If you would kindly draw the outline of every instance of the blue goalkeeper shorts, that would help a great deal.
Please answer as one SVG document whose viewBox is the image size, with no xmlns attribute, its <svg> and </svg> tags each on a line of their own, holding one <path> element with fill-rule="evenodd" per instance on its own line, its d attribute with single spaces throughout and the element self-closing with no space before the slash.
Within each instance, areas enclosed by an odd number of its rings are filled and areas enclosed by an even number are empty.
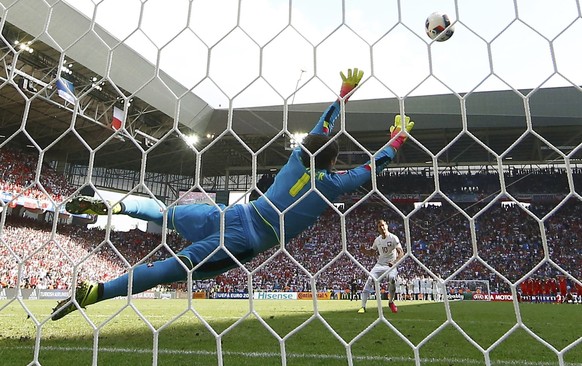
<svg viewBox="0 0 582 366">
<path fill-rule="evenodd" d="M 166 210 L 168 228 L 176 230 L 181 236 L 192 243 L 176 254 L 189 269 L 196 268 L 193 273 L 193 279 L 200 279 L 211 278 L 228 270 L 238 266 L 237 261 L 244 263 L 250 260 L 266 248 L 276 245 L 278 241 L 271 228 L 265 225 L 263 221 L 250 204 L 238 204 L 226 209 L 224 205 L 193 204 L 173 206 Z M 141 201 L 127 200 L 125 204 L 124 214 L 163 225 L 163 214 L 165 207 L 159 202 L 152 200 Z M 221 210 L 224 214 L 224 227 L 223 246 L 221 246 Z"/>
</svg>

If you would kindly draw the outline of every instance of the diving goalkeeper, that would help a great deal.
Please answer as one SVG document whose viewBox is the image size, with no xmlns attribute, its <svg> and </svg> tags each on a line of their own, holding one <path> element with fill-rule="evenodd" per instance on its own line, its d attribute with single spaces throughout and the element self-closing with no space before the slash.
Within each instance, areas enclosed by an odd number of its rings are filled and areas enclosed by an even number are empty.
<svg viewBox="0 0 582 366">
<path fill-rule="evenodd" d="M 339 98 L 327 108 L 313 129 L 303 142 L 291 152 L 288 162 L 282 167 L 271 186 L 263 196 L 246 204 L 236 204 L 228 208 L 223 205 L 194 204 L 165 207 L 155 200 L 141 201 L 127 199 L 111 206 L 111 214 L 121 214 L 162 224 L 166 214 L 168 228 L 174 230 L 192 243 L 168 259 L 133 267 L 132 294 L 139 293 L 161 284 L 185 280 L 189 274 L 196 280 L 214 277 L 252 259 L 260 253 L 281 243 L 286 243 L 313 224 L 328 207 L 328 203 L 316 192 L 311 190 L 313 175 L 316 189 L 331 202 L 340 195 L 352 191 L 371 180 L 372 166 L 370 162 L 343 172 L 333 172 L 339 152 L 338 143 L 330 136 L 341 107 L 341 97 L 346 103 L 363 77 L 363 71 L 356 68 L 347 70 L 347 75 L 341 72 L 342 83 Z M 119 296 L 127 296 L 129 289 L 129 274 L 127 273 L 106 283 L 81 282 L 75 289 L 71 297 L 58 303 L 51 315 L 52 320 L 57 320 L 81 307 Z M 380 172 L 392 161 L 414 125 L 410 118 L 397 115 L 391 128 L 390 143 L 374 156 L 376 173 Z M 109 204 L 96 198 L 80 196 L 66 202 L 66 210 L 71 213 L 107 215 Z M 220 245 L 221 234 L 220 223 L 221 211 L 224 211 L 224 246 Z M 280 221 L 280 213 L 286 210 L 284 220 Z M 314 165 L 309 161 L 314 154 Z"/>
</svg>

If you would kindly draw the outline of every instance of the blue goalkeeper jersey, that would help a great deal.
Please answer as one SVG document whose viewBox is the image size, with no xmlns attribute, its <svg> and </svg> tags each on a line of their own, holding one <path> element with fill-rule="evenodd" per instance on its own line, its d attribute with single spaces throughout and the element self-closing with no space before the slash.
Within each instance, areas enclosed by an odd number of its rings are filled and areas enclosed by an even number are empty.
<svg viewBox="0 0 582 366">
<path fill-rule="evenodd" d="M 282 235 L 286 243 L 312 225 L 324 211 L 340 195 L 354 190 L 371 179 L 371 164 L 368 163 L 343 172 L 330 172 L 326 170 L 311 170 L 303 165 L 301 154 L 302 150 L 298 147 L 292 151 L 290 158 L 277 175 L 274 182 L 264 195 L 248 204 L 238 204 L 226 210 L 224 205 L 211 205 L 199 204 L 172 206 L 166 211 L 164 205 L 154 200 L 129 200 L 125 202 L 124 213 L 130 216 L 162 224 L 166 214 L 168 228 L 176 230 L 185 238 L 193 243 L 177 253 L 177 257 L 190 268 L 198 267 L 192 277 L 196 279 L 210 278 L 238 265 L 234 258 L 243 263 L 251 259 L 259 253 L 280 243 Z M 340 108 L 339 102 L 335 102 L 324 113 L 311 133 L 329 135 Z M 374 155 L 376 171 L 382 170 L 395 156 L 395 150 L 389 146 Z M 223 239 L 225 250 L 218 250 L 221 243 L 221 217 L 225 209 Z M 124 281 L 120 288 L 128 289 Z M 313 178 L 316 188 L 311 190 Z M 168 279 L 158 274 L 163 282 Z M 149 288 L 150 283 L 142 286 Z M 284 214 L 282 221 L 280 212 Z M 280 225 L 284 221 L 284 228 Z"/>
<path fill-rule="evenodd" d="M 304 166 L 301 158 L 302 150 L 298 146 L 292 152 L 289 160 L 275 177 L 275 181 L 263 196 L 251 203 L 266 225 L 270 226 L 279 239 L 283 235 L 280 220 L 279 212 L 284 212 L 284 238 L 286 243 L 312 225 L 339 195 L 353 191 L 371 179 L 371 166 L 370 162 L 346 171 L 336 172 L 330 172 L 326 170 L 315 170 L 313 173 L 310 168 Z M 311 133 L 329 135 L 339 114 L 340 106 L 339 101 L 335 101 L 324 113 Z M 394 158 L 396 151 L 389 146 L 377 153 L 375 157 L 376 171 L 381 171 Z M 310 191 L 312 184 L 312 172 L 314 177 L 316 191 Z M 260 249 L 267 250 L 268 246 Z M 321 195 L 327 199 L 329 204 Z"/>
</svg>

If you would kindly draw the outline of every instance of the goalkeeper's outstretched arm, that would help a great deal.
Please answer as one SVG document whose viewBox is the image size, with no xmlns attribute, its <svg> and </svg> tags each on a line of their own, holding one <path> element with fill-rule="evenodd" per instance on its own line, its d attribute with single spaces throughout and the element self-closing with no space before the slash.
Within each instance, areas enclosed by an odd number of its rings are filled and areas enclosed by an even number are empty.
<svg viewBox="0 0 582 366">
<path fill-rule="evenodd" d="M 377 152 L 374 157 L 376 175 L 383 170 L 390 164 L 395 157 L 397 152 L 406 141 L 410 132 L 414 126 L 414 122 L 407 116 L 404 117 L 397 115 L 393 124 L 390 129 L 391 133 L 390 143 L 383 149 Z M 372 172 L 372 164 L 370 160 L 366 163 L 346 171 L 341 172 L 341 174 L 336 174 L 334 178 L 335 184 L 343 192 L 350 192 L 358 188 L 364 184 L 370 181 Z"/>
<path fill-rule="evenodd" d="M 364 72 L 356 68 L 347 70 L 347 77 L 343 72 L 339 72 L 342 79 L 342 83 L 339 95 L 340 97 L 326 109 L 313 129 L 310 133 L 313 134 L 322 134 L 327 135 L 331 134 L 335 122 L 339 115 L 341 106 L 341 99 L 347 102 L 350 96 L 353 94 L 354 90 L 362 79 Z"/>
</svg>

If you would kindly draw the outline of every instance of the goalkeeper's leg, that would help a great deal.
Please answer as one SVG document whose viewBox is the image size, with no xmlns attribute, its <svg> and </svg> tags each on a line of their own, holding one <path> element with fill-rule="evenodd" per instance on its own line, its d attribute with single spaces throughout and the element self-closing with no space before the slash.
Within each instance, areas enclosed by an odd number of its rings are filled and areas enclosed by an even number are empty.
<svg viewBox="0 0 582 366">
<path fill-rule="evenodd" d="M 185 279 L 187 273 L 180 261 L 173 257 L 168 259 L 146 264 L 142 264 L 136 267 L 133 272 L 133 277 L 132 294 L 140 293 L 161 284 L 177 282 Z M 129 272 L 119 277 L 103 284 L 103 295 L 96 301 L 100 301 L 120 296 L 128 296 Z"/>
<path fill-rule="evenodd" d="M 180 261 L 173 257 L 168 259 L 150 264 L 143 264 L 136 267 L 133 272 L 133 279 L 132 294 L 139 293 L 163 283 L 171 283 L 184 279 L 187 273 Z M 93 283 L 86 281 L 77 286 L 75 293 L 75 301 L 79 306 L 83 308 L 101 301 L 119 296 L 128 296 L 128 288 L 129 274 L 125 274 L 115 279 L 106 283 Z M 58 303 L 51 315 L 51 320 L 58 320 L 70 313 L 78 309 L 71 297 Z"/>
</svg>

